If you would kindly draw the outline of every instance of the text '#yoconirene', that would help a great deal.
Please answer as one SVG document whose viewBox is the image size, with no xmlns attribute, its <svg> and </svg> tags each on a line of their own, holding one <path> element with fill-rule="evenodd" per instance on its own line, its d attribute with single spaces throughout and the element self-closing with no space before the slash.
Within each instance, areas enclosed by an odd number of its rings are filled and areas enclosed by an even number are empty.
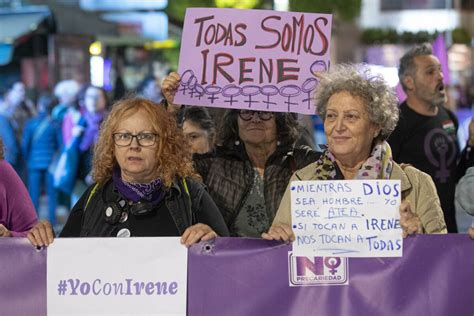
<svg viewBox="0 0 474 316">
<path fill-rule="evenodd" d="M 98 278 L 92 281 L 86 281 L 70 278 L 72 279 L 63 279 L 58 282 L 58 295 L 94 296 L 140 296 L 163 295 L 174 295 L 178 293 L 178 283 L 174 281 L 170 282 L 164 282 L 160 281 L 156 282 L 152 281 L 136 281 L 132 279 L 124 279 L 123 281 L 113 282 L 108 282 Z"/>
</svg>

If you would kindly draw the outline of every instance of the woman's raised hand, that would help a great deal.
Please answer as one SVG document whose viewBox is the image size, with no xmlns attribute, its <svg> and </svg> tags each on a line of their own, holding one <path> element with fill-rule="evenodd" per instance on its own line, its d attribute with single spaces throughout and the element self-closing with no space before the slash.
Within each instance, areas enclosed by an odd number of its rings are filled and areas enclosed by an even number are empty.
<svg viewBox="0 0 474 316">
<path fill-rule="evenodd" d="M 163 96 L 165 97 L 168 104 L 171 105 L 175 105 L 174 102 L 174 97 L 178 88 L 181 79 L 179 74 L 175 72 L 171 72 L 168 76 L 165 77 L 162 83 L 161 87 Z"/>
</svg>

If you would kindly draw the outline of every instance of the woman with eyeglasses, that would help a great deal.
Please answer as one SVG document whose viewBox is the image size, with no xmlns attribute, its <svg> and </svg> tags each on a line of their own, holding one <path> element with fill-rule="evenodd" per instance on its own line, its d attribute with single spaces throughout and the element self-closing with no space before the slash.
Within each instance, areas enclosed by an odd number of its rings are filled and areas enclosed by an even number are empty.
<svg viewBox="0 0 474 316">
<path fill-rule="evenodd" d="M 219 133 L 220 143 L 213 152 L 202 155 L 194 155 L 194 165 L 207 187 L 209 192 L 222 214 L 232 236 L 249 237 L 260 237 L 262 233 L 267 231 L 271 224 L 289 180 L 293 172 L 316 160 L 320 155 L 307 147 L 294 147 L 298 134 L 298 125 L 292 114 L 244 110 L 228 110 L 224 115 L 221 128 Z M 162 91 L 169 104 L 173 104 L 174 95 L 179 84 L 180 76 L 176 73 L 172 73 L 163 80 Z"/>
<path fill-rule="evenodd" d="M 341 64 L 332 67 L 331 72 L 318 74 L 320 81 L 315 96 L 317 111 L 324 123 L 324 131 L 329 144 L 317 161 L 294 173 L 290 181 L 333 180 L 360 180 L 373 179 L 400 180 L 401 201 L 399 222 L 404 237 L 417 233 L 447 233 L 446 225 L 434 183 L 430 176 L 409 165 L 399 165 L 393 160 L 391 148 L 386 140 L 397 124 L 399 115 L 396 97 L 391 87 L 379 76 L 374 74 L 364 65 Z M 295 235 L 292 229 L 291 194 L 291 185 L 288 185 L 271 228 L 262 237 L 269 240 L 294 241 Z"/>
<path fill-rule="evenodd" d="M 93 166 L 93 178 L 95 183 L 89 187 L 73 208 L 60 237 L 101 237 L 182 236 L 181 243 L 188 246 L 200 240 L 208 240 L 218 236 L 228 236 L 228 230 L 219 211 L 202 184 L 196 181 L 189 153 L 184 148 L 184 138 L 177 125 L 174 117 L 163 108 L 146 99 L 137 98 L 118 101 L 102 125 L 99 139 L 94 151 Z M 40 246 L 49 245 L 53 240 L 51 225 L 44 221 L 36 225 L 27 236 L 33 245 Z"/>
</svg>

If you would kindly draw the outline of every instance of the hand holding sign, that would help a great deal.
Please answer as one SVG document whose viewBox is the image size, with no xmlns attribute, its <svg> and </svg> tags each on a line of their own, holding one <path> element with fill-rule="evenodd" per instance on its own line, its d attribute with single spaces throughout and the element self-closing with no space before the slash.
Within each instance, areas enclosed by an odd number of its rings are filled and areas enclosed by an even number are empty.
<svg viewBox="0 0 474 316">
<path fill-rule="evenodd" d="M 422 224 L 420 218 L 414 214 L 411 210 L 409 201 L 403 201 L 400 206 L 400 225 L 403 230 L 403 235 L 404 239 L 407 235 L 418 233 L 422 233 Z"/>
<path fill-rule="evenodd" d="M 468 233 L 472 240 L 473 238 L 474 240 L 474 227 L 470 227 L 468 231 Z"/>
<path fill-rule="evenodd" d="M 268 240 L 274 240 L 286 242 L 291 242 L 295 241 L 295 236 L 291 226 L 282 223 L 278 223 L 271 226 L 267 233 L 262 233 L 262 238 Z"/>
<path fill-rule="evenodd" d="M 54 233 L 53 228 L 50 222 L 46 220 L 44 220 L 37 223 L 30 231 L 27 236 L 28 240 L 30 241 L 33 246 L 39 247 L 48 246 L 53 243 L 54 237 Z"/>
<path fill-rule="evenodd" d="M 187 228 L 181 237 L 180 242 L 187 247 L 189 247 L 195 243 L 199 242 L 200 240 L 207 241 L 216 238 L 218 235 L 212 228 L 205 224 L 199 223 Z"/>
<path fill-rule="evenodd" d="M 0 237 L 11 237 L 11 232 L 2 224 L 0 224 Z"/>
<path fill-rule="evenodd" d="M 161 90 L 162 88 L 162 93 L 166 100 L 169 105 L 177 105 L 175 104 L 174 103 L 174 98 L 175 96 L 181 80 L 181 78 L 179 74 L 175 72 L 172 72 L 163 80 Z"/>
</svg>

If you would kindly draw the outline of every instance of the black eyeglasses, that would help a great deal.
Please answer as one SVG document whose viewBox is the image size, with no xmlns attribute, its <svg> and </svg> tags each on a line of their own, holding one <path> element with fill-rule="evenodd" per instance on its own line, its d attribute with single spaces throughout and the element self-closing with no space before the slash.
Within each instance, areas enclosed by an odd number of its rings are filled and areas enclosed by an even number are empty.
<svg viewBox="0 0 474 316">
<path fill-rule="evenodd" d="M 242 120 L 246 121 L 250 121 L 254 116 L 256 113 L 258 117 L 258 118 L 263 121 L 267 121 L 271 119 L 273 117 L 273 113 L 272 112 L 258 111 L 245 110 L 241 110 L 240 112 L 239 110 L 239 116 Z"/>
<path fill-rule="evenodd" d="M 154 145 L 156 141 L 158 135 L 154 133 L 140 133 L 135 135 L 130 133 L 114 133 L 113 136 L 114 141 L 116 145 L 122 147 L 129 146 L 132 142 L 133 138 L 136 138 L 139 145 L 139 146 L 144 147 L 149 147 Z"/>
</svg>

